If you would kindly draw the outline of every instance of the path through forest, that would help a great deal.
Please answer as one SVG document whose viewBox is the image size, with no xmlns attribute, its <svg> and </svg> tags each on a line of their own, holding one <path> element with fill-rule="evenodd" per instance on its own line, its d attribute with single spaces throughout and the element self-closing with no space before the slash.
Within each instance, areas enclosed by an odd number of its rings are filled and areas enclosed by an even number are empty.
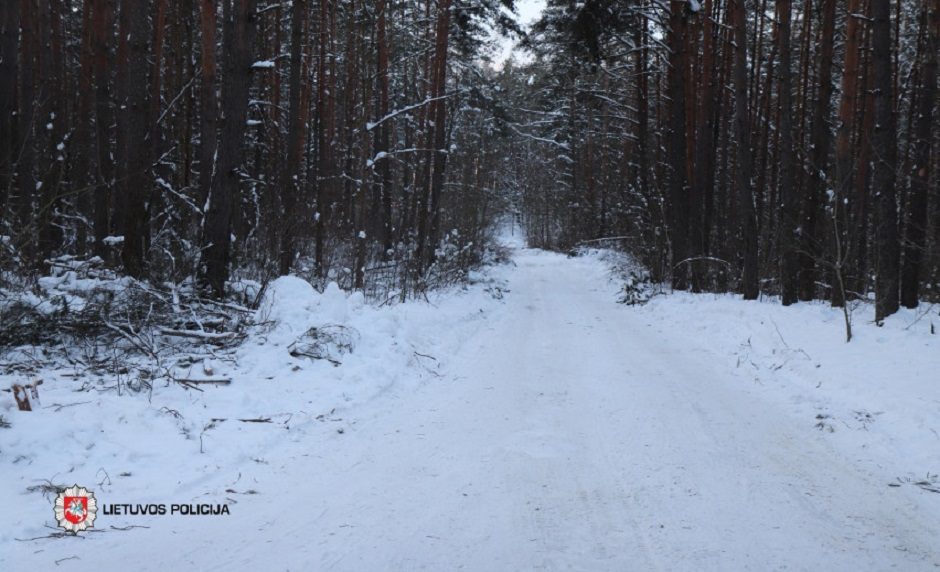
<svg viewBox="0 0 940 572">
<path fill-rule="evenodd" d="M 932 569 L 940 563 L 935 523 L 900 503 L 883 481 L 873 481 L 835 451 L 803 437 L 806 429 L 749 393 L 739 378 L 685 353 L 634 315 L 612 307 L 604 272 L 594 259 L 573 259 L 537 251 L 520 252 L 505 315 L 467 347 L 456 366 L 454 383 L 429 387 L 423 396 L 395 404 L 391 417 L 377 416 L 355 437 L 371 444 L 339 465 L 347 468 L 334 477 L 338 493 L 324 517 L 332 526 L 313 525 L 310 554 L 340 569 L 598 570 L 807 569 Z"/>
<path fill-rule="evenodd" d="M 160 526 L 135 536 L 134 542 L 113 534 L 107 543 L 120 553 L 122 546 L 149 569 L 384 570 L 803 570 L 935 569 L 940 563 L 939 525 L 901 493 L 868 474 L 822 439 L 806 439 L 807 428 L 752 390 L 753 384 L 677 345 L 670 324 L 657 324 L 661 334 L 640 315 L 613 304 L 603 265 L 596 260 L 519 249 L 503 308 L 452 358 L 444 376 L 411 392 L 391 393 L 358 409 L 354 428 L 337 439 L 297 444 L 259 495 L 240 500 L 233 517 L 174 520 L 175 531 Z M 115 563 L 104 550 L 101 563 Z"/>
</svg>

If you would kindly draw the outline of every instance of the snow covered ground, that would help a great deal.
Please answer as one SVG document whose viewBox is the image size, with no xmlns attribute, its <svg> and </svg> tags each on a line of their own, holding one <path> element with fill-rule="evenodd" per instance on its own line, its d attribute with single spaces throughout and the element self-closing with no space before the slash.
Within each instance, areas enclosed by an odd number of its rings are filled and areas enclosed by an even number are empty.
<svg viewBox="0 0 940 572">
<path fill-rule="evenodd" d="M 841 314 L 819 303 L 783 308 L 774 302 L 745 302 L 730 296 L 680 294 L 654 297 L 645 307 L 615 304 L 618 286 L 599 257 L 573 257 L 516 247 L 514 263 L 490 269 L 467 288 L 440 293 L 427 302 L 376 308 L 332 288 L 320 295 L 298 279 L 280 279 L 259 311 L 262 323 L 238 351 L 236 363 L 211 363 L 212 375 L 232 378 L 232 385 L 195 390 L 158 385 L 150 395 L 74 390 L 82 384 L 65 370 L 44 378 L 42 410 L 19 414 L 3 396 L 2 414 L 13 426 L 0 429 L 0 486 L 5 511 L 0 528 L 0 570 L 250 569 L 277 570 L 818 570 L 936 570 L 940 565 L 940 336 L 929 333 L 938 312 L 903 312 L 877 328 L 865 307 L 855 313 L 855 341 L 844 344 Z M 43 538 L 53 531 L 53 496 L 36 488 L 44 483 L 88 486 L 102 503 L 229 503 L 230 516 L 102 516 L 79 538 Z M 354 351 L 340 356 L 341 365 L 290 356 L 287 346 L 309 328 L 329 324 L 356 331 Z"/>
</svg>

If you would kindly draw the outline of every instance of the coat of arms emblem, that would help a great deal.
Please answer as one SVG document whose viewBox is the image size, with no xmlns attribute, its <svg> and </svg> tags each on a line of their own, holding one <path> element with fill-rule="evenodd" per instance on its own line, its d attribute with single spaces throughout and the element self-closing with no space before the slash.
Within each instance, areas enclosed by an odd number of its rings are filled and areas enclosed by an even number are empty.
<svg viewBox="0 0 940 572">
<path fill-rule="evenodd" d="M 54 509 L 57 522 L 61 528 L 74 533 L 84 531 L 94 526 L 94 521 L 96 517 L 97 506 L 94 493 L 76 484 L 59 493 L 56 499 Z"/>
</svg>

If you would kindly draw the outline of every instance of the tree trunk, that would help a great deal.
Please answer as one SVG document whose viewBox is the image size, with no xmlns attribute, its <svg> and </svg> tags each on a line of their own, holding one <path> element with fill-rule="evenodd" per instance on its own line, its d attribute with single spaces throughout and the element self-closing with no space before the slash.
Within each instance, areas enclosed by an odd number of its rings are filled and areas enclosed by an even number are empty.
<svg viewBox="0 0 940 572">
<path fill-rule="evenodd" d="M 158 122 L 162 106 L 161 97 L 164 71 L 162 66 L 165 41 L 165 36 L 167 9 L 167 0 L 155 0 L 155 12 L 153 25 L 152 60 L 151 73 L 149 87 L 149 114 L 147 144 L 152 162 L 158 158 L 161 152 L 162 142 L 161 131 Z"/>
<path fill-rule="evenodd" d="M 743 267 L 741 288 L 745 300 L 757 299 L 760 292 L 758 270 L 758 231 L 751 180 L 752 176 L 752 150 L 750 146 L 750 130 L 747 87 L 747 21 L 744 0 L 733 0 L 733 20 L 735 39 L 734 81 L 735 103 L 734 128 L 736 143 L 736 162 L 735 183 L 740 205 Z"/>
<path fill-rule="evenodd" d="M 201 62 L 202 72 L 200 96 L 201 100 L 200 133 L 200 171 L 199 176 L 200 198 L 199 207 L 204 208 L 210 192 L 216 168 L 218 108 L 217 91 L 216 38 L 217 0 L 201 0 L 200 22 L 201 32 Z"/>
<path fill-rule="evenodd" d="M 861 11 L 861 0 L 849 0 L 847 11 L 847 26 L 841 91 L 838 112 L 838 124 L 836 137 L 835 156 L 834 194 L 832 203 L 834 227 L 833 232 L 838 232 L 840 244 L 847 245 L 848 230 L 845 201 L 853 195 L 852 190 L 854 186 L 853 151 L 852 142 L 854 137 L 858 105 L 859 53 L 862 29 L 859 20 L 855 15 Z M 814 282 L 812 259 L 808 260 L 804 258 L 803 271 L 804 282 Z M 833 299 L 834 304 L 839 301 Z"/>
<path fill-rule="evenodd" d="M 689 264 L 687 260 L 689 252 L 688 247 L 690 198 L 687 177 L 686 110 L 685 87 L 688 52 L 687 39 L 686 2 L 682 0 L 671 0 L 670 5 L 669 44 L 668 95 L 669 115 L 666 156 L 669 167 L 669 191 L 668 200 L 669 226 L 671 248 L 672 288 L 683 291 L 688 288 Z"/>
<path fill-rule="evenodd" d="M 416 251 L 417 275 L 421 276 L 431 260 L 434 247 L 434 231 L 440 194 L 444 179 L 444 171 L 447 156 L 445 123 L 446 119 L 446 104 L 443 98 L 446 84 L 447 54 L 449 35 L 450 9 L 451 0 L 439 0 L 435 36 L 435 49 L 429 94 L 430 102 L 428 112 L 431 122 L 427 135 L 427 148 L 430 152 L 430 156 L 424 166 L 423 185 L 417 208 L 417 244 Z"/>
<path fill-rule="evenodd" d="M 714 190 L 715 164 L 715 153 L 716 149 L 714 136 L 715 122 L 715 97 L 713 76 L 714 72 L 715 50 L 712 0 L 705 0 L 703 8 L 703 37 L 700 92 L 701 98 L 696 130 L 694 176 L 692 185 L 700 196 L 699 204 L 703 205 L 700 215 L 696 217 L 700 222 L 691 238 L 694 254 L 707 255 L 709 251 L 708 247 Z M 698 270 L 704 266 L 692 264 L 693 290 L 703 289 L 704 271 Z"/>
<path fill-rule="evenodd" d="M 647 72 L 648 52 L 646 45 L 647 41 L 647 19 L 638 10 L 634 24 L 634 44 L 639 47 L 635 51 L 636 94 L 637 107 L 636 134 L 637 167 L 635 176 L 632 178 L 636 183 L 640 196 L 649 201 L 651 197 L 649 181 L 651 160 L 650 155 L 651 144 L 649 134 L 649 88 Z M 650 233 L 647 239 L 653 242 L 658 239 Z M 658 274 L 658 266 L 652 271 Z M 665 278 L 660 275 L 656 278 Z M 655 217 L 655 212 L 650 214 Z"/>
<path fill-rule="evenodd" d="M 124 149 L 119 167 L 119 197 L 118 201 L 124 238 L 122 256 L 125 272 L 132 277 L 141 278 L 145 275 L 146 246 L 149 241 L 149 225 L 146 201 L 149 178 L 148 173 L 150 165 L 149 154 L 145 141 L 149 128 L 147 99 L 148 93 L 148 62 L 150 33 L 149 2 L 139 3 L 121 2 L 121 36 L 127 43 L 127 69 L 123 76 L 126 83 L 121 93 L 125 96 L 118 115 L 118 128 L 123 134 Z"/>
<path fill-rule="evenodd" d="M 320 9 L 319 52 L 317 66 L 316 133 L 316 199 L 317 207 L 315 228 L 316 236 L 315 265 L 317 275 L 323 277 L 326 272 L 326 231 L 333 218 L 336 200 L 334 189 L 334 124 L 335 71 L 333 67 L 334 9 L 333 0 L 320 0 Z"/>
<path fill-rule="evenodd" d="M 13 177 L 18 147 L 16 113 L 18 81 L 18 57 L 20 30 L 20 0 L 0 1 L 0 216 L 5 215 L 9 194 L 12 190 Z"/>
<path fill-rule="evenodd" d="M 33 200 L 37 190 L 37 183 L 34 172 L 36 131 L 35 126 L 35 60 L 39 42 L 36 36 L 37 22 L 35 0 L 22 0 L 21 8 L 22 28 L 20 59 L 18 130 L 20 138 L 17 142 L 16 172 L 18 192 L 16 205 L 18 228 L 26 230 L 28 235 L 21 240 L 21 252 L 27 260 L 31 258 L 33 249 L 33 235 L 28 233 L 33 227 Z"/>
<path fill-rule="evenodd" d="M 880 322 L 886 317 L 896 312 L 899 306 L 899 266 L 900 250 L 897 215 L 897 203 L 895 186 L 897 157 L 897 134 L 893 87 L 890 0 L 872 0 L 872 69 L 874 85 L 874 129 L 872 138 L 873 160 L 873 187 L 876 199 L 876 293 L 876 321 Z"/>
<path fill-rule="evenodd" d="M 796 169 L 794 147 L 792 118 L 794 110 L 792 103 L 792 78 L 790 37 L 791 5 L 790 0 L 778 0 L 776 4 L 778 24 L 777 34 L 779 87 L 778 91 L 779 113 L 778 129 L 779 137 L 779 191 L 781 206 L 779 229 L 779 253 L 781 257 L 780 274 L 782 290 L 782 302 L 785 307 L 798 301 L 799 256 L 798 252 L 799 224 L 799 200 L 795 186 Z"/>
<path fill-rule="evenodd" d="M 800 298 L 810 300 L 815 290 L 814 261 L 811 254 L 820 249 L 818 244 L 833 240 L 836 231 L 830 224 L 822 225 L 828 232 L 828 238 L 817 239 L 817 217 L 822 210 L 829 170 L 829 156 L 832 139 L 832 132 L 830 127 L 832 88 L 832 65 L 834 46 L 836 0 L 822 0 L 822 23 L 819 39 L 818 71 L 817 76 L 818 88 L 812 117 L 810 139 L 810 166 L 802 210 L 801 259 Z M 833 249 L 834 254 L 832 262 L 834 269 L 840 276 L 844 276 L 844 255 L 845 243 L 841 238 Z M 831 296 L 832 304 L 838 306 L 843 294 L 844 286 L 841 278 L 832 281 Z"/>
<path fill-rule="evenodd" d="M 378 20 L 377 25 L 377 44 L 378 120 L 383 121 L 377 128 L 374 146 L 378 163 L 377 167 L 381 186 L 382 214 L 382 243 L 385 256 L 393 247 L 393 233 L 392 210 L 393 183 L 391 171 L 391 157 L 387 155 L 390 148 L 390 126 L 388 121 L 383 120 L 389 115 L 389 54 L 387 38 L 387 12 L 389 8 L 386 0 L 377 0 L 376 8 Z"/>
<path fill-rule="evenodd" d="M 222 93 L 222 128 L 218 152 L 217 169 L 212 181 L 205 230 L 205 282 L 214 296 L 222 298 L 229 273 L 233 207 L 239 196 L 240 169 L 242 165 L 251 79 L 251 59 L 256 16 L 255 11 L 256 0 L 226 0 L 223 4 L 223 29 L 224 61 Z"/>
<path fill-rule="evenodd" d="M 54 250 L 62 244 L 61 199 L 62 195 L 60 187 L 63 175 L 65 138 L 68 131 L 68 115 L 65 111 L 63 40 L 61 0 L 39 0 L 38 7 L 40 39 L 38 75 L 39 89 L 39 113 L 37 118 L 43 127 L 36 131 L 37 141 L 42 146 L 38 166 L 40 187 L 37 193 L 39 200 L 36 216 L 39 250 L 35 263 L 38 267 L 43 261 L 52 257 Z"/>
<path fill-rule="evenodd" d="M 96 149 L 97 157 L 96 184 L 94 194 L 94 219 L 95 253 L 104 258 L 107 252 L 104 239 L 110 235 L 112 190 L 114 183 L 113 149 L 111 139 L 111 128 L 114 117 L 112 109 L 110 81 L 110 48 L 113 38 L 113 0 L 96 0 L 97 4 L 94 13 L 94 52 Z"/>
<path fill-rule="evenodd" d="M 927 212 L 933 135 L 932 131 L 933 119 L 932 112 L 937 100 L 938 53 L 940 49 L 940 0 L 926 0 L 925 17 L 922 25 L 926 27 L 922 48 L 920 83 L 914 92 L 915 122 L 912 134 L 913 156 L 904 253 L 904 263 L 901 276 L 901 303 L 908 308 L 917 308 L 922 268 L 926 248 Z M 940 220 L 933 223 L 940 224 Z"/>
<path fill-rule="evenodd" d="M 307 5 L 305 0 L 295 0 L 292 5 L 291 18 L 291 36 L 289 101 L 287 147 L 287 158 L 280 179 L 281 202 L 284 215 L 281 239 L 279 270 L 280 274 L 285 275 L 289 274 L 295 255 L 295 247 L 294 242 L 301 219 L 296 207 L 298 197 L 301 191 L 299 183 L 301 158 L 305 142 L 305 132 L 303 128 L 301 108 L 301 73 L 303 65 L 302 56 Z"/>
<path fill-rule="evenodd" d="M 73 148 L 72 153 L 74 161 L 71 173 L 71 182 L 77 193 L 78 212 L 85 218 L 91 211 L 90 205 L 95 185 L 94 169 L 95 161 L 94 148 L 91 143 L 92 135 L 92 112 L 95 101 L 95 92 L 92 86 L 93 77 L 94 35 L 93 17 L 95 11 L 102 8 L 95 8 L 95 1 L 85 1 L 83 8 L 80 59 L 80 69 L 78 79 L 78 112 L 76 118 Z M 85 254 L 87 246 L 87 230 L 84 220 L 78 224 L 77 240 L 77 250 L 80 255 Z"/>
</svg>

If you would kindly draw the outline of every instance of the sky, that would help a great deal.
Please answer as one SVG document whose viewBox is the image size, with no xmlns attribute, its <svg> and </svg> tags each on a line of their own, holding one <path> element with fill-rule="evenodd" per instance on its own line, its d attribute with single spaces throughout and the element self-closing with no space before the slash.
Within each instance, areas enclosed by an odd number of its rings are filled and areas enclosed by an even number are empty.
<svg viewBox="0 0 940 572">
<path fill-rule="evenodd" d="M 527 26 L 535 21 L 545 7 L 545 0 L 517 0 L 516 3 L 519 21 L 525 26 Z M 513 40 L 508 38 L 500 38 L 501 50 L 494 58 L 495 62 L 499 67 L 508 58 L 513 49 Z"/>
</svg>

